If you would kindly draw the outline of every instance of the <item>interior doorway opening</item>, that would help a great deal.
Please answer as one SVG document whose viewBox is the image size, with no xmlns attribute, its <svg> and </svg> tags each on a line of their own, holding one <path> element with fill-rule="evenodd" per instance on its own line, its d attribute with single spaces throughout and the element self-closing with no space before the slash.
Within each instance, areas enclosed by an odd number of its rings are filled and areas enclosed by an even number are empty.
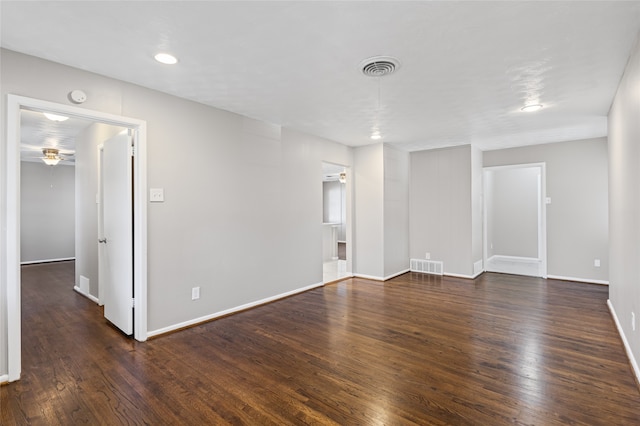
<svg viewBox="0 0 640 426">
<path fill-rule="evenodd" d="M 484 263 L 486 271 L 547 278 L 546 243 L 546 180 L 544 163 L 534 163 L 508 166 L 490 167 L 484 168 L 483 174 L 484 200 Z"/>
<path fill-rule="evenodd" d="M 323 163 L 322 168 L 323 219 L 322 228 L 323 256 L 323 284 L 339 280 L 351 276 L 350 267 L 351 252 L 348 199 L 348 169 L 344 166 L 327 163 Z"/>
<path fill-rule="evenodd" d="M 4 166 L 6 181 L 6 214 L 3 218 L 3 226 L 6 230 L 7 255 L 1 262 L 0 268 L 6 287 L 6 311 L 7 315 L 6 334 L 8 381 L 19 380 L 22 367 L 21 358 L 21 342 L 22 338 L 21 321 L 21 248 L 20 238 L 21 228 L 20 207 L 21 197 L 20 178 L 21 166 L 20 162 L 21 142 L 21 111 L 48 112 L 63 116 L 132 129 L 135 133 L 135 143 L 136 155 L 132 160 L 135 165 L 132 185 L 134 204 L 132 211 L 132 220 L 134 224 L 134 253 L 133 262 L 135 272 L 132 285 L 136 300 L 134 339 L 144 341 L 147 337 L 147 318 L 146 213 L 146 121 L 66 105 L 8 94 L 7 109 L 7 147 Z"/>
</svg>

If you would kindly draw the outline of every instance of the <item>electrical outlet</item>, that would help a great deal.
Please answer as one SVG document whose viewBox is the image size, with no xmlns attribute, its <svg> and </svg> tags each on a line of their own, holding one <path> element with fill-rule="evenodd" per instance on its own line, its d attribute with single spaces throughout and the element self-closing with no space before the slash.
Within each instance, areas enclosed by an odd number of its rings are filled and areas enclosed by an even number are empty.
<svg viewBox="0 0 640 426">
<path fill-rule="evenodd" d="M 431 258 L 431 256 L 429 252 L 426 252 L 425 257 L 426 260 L 430 260 Z"/>
<path fill-rule="evenodd" d="M 196 300 L 200 298 L 200 287 L 193 287 L 192 290 L 192 300 Z"/>
<path fill-rule="evenodd" d="M 635 331 L 635 314 L 633 311 L 631 314 L 632 330 L 633 331 Z"/>
<path fill-rule="evenodd" d="M 594 267 L 599 267 L 601 266 L 600 259 L 595 259 L 594 262 Z"/>
</svg>

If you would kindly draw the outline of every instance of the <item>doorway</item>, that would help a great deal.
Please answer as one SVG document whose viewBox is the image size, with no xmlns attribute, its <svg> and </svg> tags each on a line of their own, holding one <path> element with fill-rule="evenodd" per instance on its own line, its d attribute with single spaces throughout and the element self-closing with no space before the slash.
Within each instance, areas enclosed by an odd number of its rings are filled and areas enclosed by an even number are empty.
<svg viewBox="0 0 640 426">
<path fill-rule="evenodd" d="M 323 278 L 323 283 L 330 283 L 351 276 L 350 269 L 351 251 L 349 222 L 350 214 L 348 199 L 349 188 L 348 181 L 348 168 L 341 165 L 322 162 L 322 192 L 323 196 L 322 213 Z"/>
<path fill-rule="evenodd" d="M 546 197 L 545 192 L 546 180 L 544 163 L 535 163 L 509 166 L 489 167 L 483 169 L 484 205 L 484 263 L 486 271 L 547 278 L 546 248 Z"/>
<path fill-rule="evenodd" d="M 146 121 L 66 105 L 8 94 L 7 111 L 7 149 L 5 159 L 6 183 L 6 199 L 7 213 L 3 220 L 6 231 L 7 251 L 1 265 L 6 285 L 7 321 L 7 344 L 8 382 L 20 379 L 21 365 L 21 335 L 20 250 L 20 114 L 22 110 L 41 112 L 47 111 L 66 116 L 89 120 L 115 126 L 125 127 L 134 130 L 136 155 L 133 157 L 134 169 L 132 190 L 134 195 L 132 212 L 134 241 L 133 248 L 134 253 L 133 260 L 134 271 L 133 282 L 133 290 L 136 300 L 134 338 L 139 341 L 145 341 L 147 337 L 147 312 L 146 221 Z"/>
<path fill-rule="evenodd" d="M 42 150 L 32 150 L 28 147 L 22 152 L 21 165 L 21 231 L 20 235 L 21 243 L 20 261 L 22 265 L 74 260 L 76 251 L 75 244 L 75 166 L 68 161 L 60 161 L 55 166 L 45 164 L 42 160 Z M 35 153 L 31 158 L 26 155 Z"/>
</svg>

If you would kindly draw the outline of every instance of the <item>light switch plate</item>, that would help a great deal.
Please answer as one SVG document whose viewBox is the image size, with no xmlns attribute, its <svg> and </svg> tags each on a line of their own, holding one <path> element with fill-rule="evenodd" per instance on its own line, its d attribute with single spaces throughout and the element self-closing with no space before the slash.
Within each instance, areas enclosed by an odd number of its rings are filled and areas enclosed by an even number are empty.
<svg viewBox="0 0 640 426">
<path fill-rule="evenodd" d="M 150 191 L 150 202 L 164 202 L 164 192 L 163 188 L 151 188 Z"/>
</svg>

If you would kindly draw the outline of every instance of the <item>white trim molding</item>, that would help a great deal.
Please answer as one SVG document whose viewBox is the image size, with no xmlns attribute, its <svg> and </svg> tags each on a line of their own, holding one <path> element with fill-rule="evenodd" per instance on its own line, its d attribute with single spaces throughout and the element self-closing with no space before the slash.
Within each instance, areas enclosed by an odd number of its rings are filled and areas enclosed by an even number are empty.
<svg viewBox="0 0 640 426">
<path fill-rule="evenodd" d="M 320 282 L 321 283 L 314 284 L 277 295 L 231 308 L 208 315 L 191 320 L 172 325 L 148 332 L 146 336 L 151 337 L 157 336 L 181 329 L 194 326 L 225 316 L 252 308 L 269 303 L 320 287 L 324 286 L 324 283 Z"/>
<path fill-rule="evenodd" d="M 75 260 L 75 257 L 68 257 L 70 258 L 65 258 L 47 259 L 31 261 L 26 261 L 19 263 L 22 265 L 38 264 L 43 263 L 49 263 L 67 261 Z"/>
<path fill-rule="evenodd" d="M 74 291 L 75 291 L 81 295 L 96 303 L 96 304 L 100 304 L 98 298 L 88 293 L 83 292 L 78 286 L 74 286 Z"/>
<path fill-rule="evenodd" d="M 384 281 L 384 278 L 382 277 L 369 275 L 363 274 L 354 273 L 353 276 L 353 277 L 358 278 L 368 279 L 378 281 Z"/>
<path fill-rule="evenodd" d="M 406 269 L 390 275 L 383 278 L 383 281 L 386 281 L 396 277 L 404 274 L 410 272 L 410 269 Z"/>
<path fill-rule="evenodd" d="M 3 385 L 8 383 L 9 381 L 9 376 L 5 374 L 6 375 L 0 375 L 0 385 Z"/>
<path fill-rule="evenodd" d="M 609 285 L 609 281 L 603 280 L 599 280 L 583 278 L 572 277 L 553 275 L 547 275 L 547 279 L 551 279 L 567 281 L 581 282 L 585 283 L 594 284 L 605 285 Z"/>
<path fill-rule="evenodd" d="M 396 273 L 383 277 L 361 274 L 354 273 L 353 276 L 354 278 L 371 279 L 369 280 L 381 281 L 383 282 L 404 274 L 411 271 L 409 270 L 411 269 L 406 269 Z"/>
<path fill-rule="evenodd" d="M 481 271 L 473 275 L 460 274 L 445 272 L 444 271 L 443 276 L 446 276 L 456 278 L 460 278 L 472 280 L 476 278 L 481 275 L 485 271 Z"/>
<path fill-rule="evenodd" d="M 486 272 L 493 272 L 546 278 L 542 270 L 543 260 L 538 258 L 504 255 L 494 255 L 488 258 L 484 268 Z"/>
<path fill-rule="evenodd" d="M 610 312 L 615 324 L 622 341 L 628 358 L 633 370 L 637 382 L 640 383 L 640 369 L 633 355 L 631 348 L 623 330 L 620 323 L 614 308 L 609 298 L 607 302 Z"/>
<path fill-rule="evenodd" d="M 487 259 L 487 262 L 490 262 L 494 260 L 508 260 L 521 262 L 532 263 L 537 263 L 541 262 L 541 259 L 530 257 L 515 256 L 507 255 L 494 255 Z"/>
</svg>

